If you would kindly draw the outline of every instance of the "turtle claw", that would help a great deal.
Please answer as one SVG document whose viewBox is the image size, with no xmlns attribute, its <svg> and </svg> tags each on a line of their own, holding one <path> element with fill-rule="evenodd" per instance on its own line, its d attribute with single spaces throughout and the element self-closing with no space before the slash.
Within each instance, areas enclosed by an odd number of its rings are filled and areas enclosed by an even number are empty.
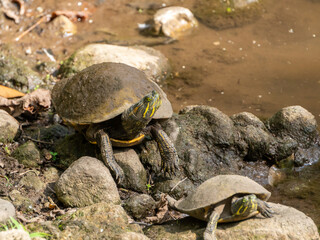
<svg viewBox="0 0 320 240">
<path fill-rule="evenodd" d="M 262 214 L 261 215 L 267 218 L 269 218 L 273 217 L 274 212 L 275 213 L 271 208 L 271 207 L 267 202 L 261 201 L 260 202 L 258 211 Z"/>
</svg>

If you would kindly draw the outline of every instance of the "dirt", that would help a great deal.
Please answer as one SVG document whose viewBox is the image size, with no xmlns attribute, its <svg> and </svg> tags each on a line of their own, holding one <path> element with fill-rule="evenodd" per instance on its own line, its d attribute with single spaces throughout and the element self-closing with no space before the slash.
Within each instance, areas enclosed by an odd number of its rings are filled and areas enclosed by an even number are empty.
<svg viewBox="0 0 320 240">
<path fill-rule="evenodd" d="M 188 105 L 195 104 L 203 104 L 215 107 L 229 115 L 244 111 L 251 112 L 261 118 L 269 117 L 282 108 L 291 105 L 301 105 L 312 113 L 320 121 L 319 103 L 320 81 L 320 23 L 319 19 L 320 1 L 302 0 L 266 0 L 263 5 L 264 9 L 262 16 L 251 24 L 219 31 L 208 27 L 200 23 L 198 28 L 190 35 L 171 44 L 154 46 L 169 58 L 173 71 L 173 77 L 162 85 L 172 103 L 175 112 Z M 50 61 L 43 49 L 50 50 L 57 62 L 64 60 L 78 48 L 88 43 L 107 41 L 111 38 L 126 39 L 144 38 L 138 33 L 137 26 L 150 18 L 146 6 L 150 6 L 150 1 L 144 0 L 131 1 L 127 0 L 90 1 L 86 2 L 78 1 L 31 0 L 26 2 L 26 14 L 17 25 L 12 20 L 0 18 L 0 44 L 9 43 L 14 46 L 16 53 L 22 57 L 32 65 L 39 61 Z M 86 8 L 92 13 L 86 21 L 75 23 L 78 30 L 77 35 L 66 37 L 56 36 L 51 32 L 49 23 L 41 23 L 18 41 L 14 41 L 21 33 L 35 24 L 43 15 L 58 10 L 67 10 L 80 11 Z M 295 207 L 312 216 L 319 226 L 320 222 L 319 216 L 313 213 L 315 208 L 310 207 L 310 198 L 306 197 L 302 200 L 295 197 L 284 197 L 283 193 L 275 191 L 274 201 L 281 202 Z M 157 7 L 162 4 L 183 6 L 193 10 L 196 0 L 166 0 L 162 1 L 153 1 Z M 7 185 L 6 179 L 2 179 L 1 185 Z M 15 171 L 17 166 L 13 165 L 11 171 Z M 2 176 L 9 174 L 1 171 Z M 32 52 L 27 54 L 27 48 Z M 25 169 L 19 170 L 16 175 Z"/>
</svg>

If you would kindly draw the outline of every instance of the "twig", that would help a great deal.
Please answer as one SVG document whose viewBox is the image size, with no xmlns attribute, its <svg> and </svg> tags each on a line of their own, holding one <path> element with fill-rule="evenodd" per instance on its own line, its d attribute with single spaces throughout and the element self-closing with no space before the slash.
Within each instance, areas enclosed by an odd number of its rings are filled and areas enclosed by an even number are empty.
<svg viewBox="0 0 320 240">
<path fill-rule="evenodd" d="M 30 137 L 26 136 L 22 136 L 29 140 L 40 143 L 47 144 L 51 144 L 51 145 L 55 143 L 43 141 L 34 139 Z"/>
<path fill-rule="evenodd" d="M 179 181 L 169 192 L 171 192 L 179 185 L 188 178 L 186 176 L 185 178 Z"/>
<path fill-rule="evenodd" d="M 21 38 L 27 34 L 32 30 L 43 22 L 48 16 L 47 15 L 42 17 L 41 16 L 40 20 L 39 20 L 33 25 L 29 28 L 23 32 L 16 38 L 15 37 L 15 41 L 19 41 Z"/>
</svg>

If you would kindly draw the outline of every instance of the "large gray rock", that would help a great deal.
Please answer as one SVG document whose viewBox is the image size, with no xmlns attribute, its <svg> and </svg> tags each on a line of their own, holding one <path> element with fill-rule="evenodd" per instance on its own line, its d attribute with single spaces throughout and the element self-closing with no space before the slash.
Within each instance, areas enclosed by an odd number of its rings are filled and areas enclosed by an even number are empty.
<svg viewBox="0 0 320 240">
<path fill-rule="evenodd" d="M 232 240 L 236 239 L 239 240 L 257 239 L 272 240 L 276 239 L 291 240 L 299 240 L 304 239 L 315 240 L 319 240 L 319 234 L 316 226 L 312 219 L 301 212 L 291 207 L 288 207 L 280 204 L 270 203 L 271 207 L 277 213 L 271 218 L 265 218 L 260 215 L 243 221 L 225 224 L 219 224 L 216 233 L 217 239 Z M 145 234 L 149 237 L 155 240 L 160 239 L 182 239 L 195 240 L 202 237 L 206 223 L 201 224 L 198 220 L 186 221 L 181 220 L 179 224 L 177 221 L 160 226 L 152 226 L 145 231 Z"/>
<path fill-rule="evenodd" d="M 161 53 L 153 48 L 141 46 L 129 47 L 120 46 L 105 44 L 90 44 L 78 50 L 67 60 L 64 63 L 61 67 L 60 71 L 63 75 L 63 77 L 69 77 L 85 68 L 90 66 L 94 64 L 105 62 L 110 62 L 123 63 L 141 70 L 146 74 L 148 78 L 154 81 L 159 82 L 166 78 L 169 73 L 169 66 L 167 58 Z"/>
<path fill-rule="evenodd" d="M 60 177 L 56 184 L 56 194 L 58 198 L 64 205 L 72 207 L 82 207 L 94 204 L 94 203 L 105 202 L 119 203 L 120 199 L 116 185 L 107 167 L 98 159 L 86 156 L 79 159 L 72 164 Z"/>
<path fill-rule="evenodd" d="M 4 223 L 10 219 L 10 217 L 15 217 L 15 208 L 11 202 L 1 199 L 0 200 L 0 223 Z"/>
<path fill-rule="evenodd" d="M 315 117 L 307 110 L 300 106 L 291 106 L 284 108 L 279 111 L 275 114 L 268 120 L 267 125 L 269 129 L 274 135 L 282 137 L 290 137 L 296 140 L 300 146 L 304 148 L 308 148 L 315 143 L 315 139 L 319 136 L 317 130 L 317 123 Z"/>
<path fill-rule="evenodd" d="M 0 110 L 0 142 L 8 142 L 12 141 L 18 132 L 19 128 L 19 122 L 5 111 L 1 109 Z"/>
<path fill-rule="evenodd" d="M 123 169 L 125 176 L 124 182 L 120 184 L 124 187 L 140 192 L 144 192 L 146 191 L 147 179 L 147 173 L 139 159 L 139 157 L 136 152 L 132 149 L 123 149 L 121 150 L 119 149 L 114 151 L 114 156 L 119 166 Z"/>
</svg>

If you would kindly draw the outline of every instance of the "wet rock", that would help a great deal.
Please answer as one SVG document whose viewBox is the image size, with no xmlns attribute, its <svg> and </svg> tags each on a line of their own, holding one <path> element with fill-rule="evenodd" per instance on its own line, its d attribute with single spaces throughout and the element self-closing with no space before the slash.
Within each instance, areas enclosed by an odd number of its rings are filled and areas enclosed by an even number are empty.
<svg viewBox="0 0 320 240">
<path fill-rule="evenodd" d="M 78 133 L 71 135 L 59 140 L 56 142 L 54 147 L 57 154 L 56 164 L 60 167 L 64 169 L 68 168 L 72 163 L 81 157 L 86 156 L 96 157 L 96 152 L 98 152 L 97 145 L 92 144 L 88 142 L 82 134 Z"/>
<path fill-rule="evenodd" d="M 32 228 L 37 231 L 50 233 L 53 237 L 53 239 L 70 239 L 70 235 L 74 239 L 87 239 L 89 235 L 91 239 L 110 239 L 121 240 L 126 238 L 122 238 L 122 236 L 130 237 L 128 236 L 135 236 L 140 238 L 127 238 L 129 239 L 139 239 L 143 240 L 148 238 L 143 238 L 143 233 L 140 227 L 135 224 L 130 224 L 128 220 L 129 218 L 125 211 L 120 205 L 116 205 L 111 203 L 102 202 L 96 204 L 78 209 L 74 212 L 71 212 L 59 217 L 59 219 L 53 222 L 49 222 L 38 224 L 33 224 Z M 128 234 L 129 232 L 133 232 L 132 234 Z"/>
<path fill-rule="evenodd" d="M 244 127 L 249 126 L 253 126 L 257 128 L 261 128 L 261 129 L 266 131 L 267 129 L 262 121 L 257 117 L 253 114 L 248 112 L 242 112 L 233 115 L 230 117 L 234 123 L 235 126 L 239 126 Z"/>
<path fill-rule="evenodd" d="M 50 33 L 56 35 L 54 36 L 58 36 L 67 37 L 76 34 L 77 30 L 77 28 L 75 24 L 68 18 L 62 15 L 55 17 L 54 20 L 49 23 L 49 27 Z"/>
<path fill-rule="evenodd" d="M 294 162 L 296 166 L 301 167 L 305 165 L 311 165 L 314 163 L 319 161 L 320 159 L 320 147 L 318 144 L 307 149 L 298 148 L 297 152 L 295 154 L 294 158 Z"/>
<path fill-rule="evenodd" d="M 228 1 L 212 0 L 202 0 L 197 2 L 193 11 L 196 17 L 207 26 L 220 30 L 233 27 L 237 27 L 253 22 L 259 18 L 263 10 L 262 6 L 258 0 L 232 0 Z"/>
<path fill-rule="evenodd" d="M 234 125 L 231 119 L 216 108 L 205 106 L 189 106 L 184 109 L 177 115 L 170 119 L 164 127 L 169 136 L 175 138 L 174 142 L 180 158 L 180 165 L 189 179 L 196 183 L 200 183 L 211 177 L 221 173 L 235 172 L 238 168 L 237 163 L 240 159 L 238 150 L 235 146 L 235 141 L 237 137 Z M 173 128 L 173 134 L 169 134 Z"/>
<path fill-rule="evenodd" d="M 22 178 L 19 183 L 20 184 L 25 187 L 32 189 L 33 189 L 37 192 L 39 192 L 44 189 L 46 185 L 35 172 L 27 172 Z"/>
<path fill-rule="evenodd" d="M 20 163 L 27 167 L 37 167 L 41 162 L 40 156 L 40 152 L 34 142 L 30 141 L 27 141 L 27 142 L 18 147 L 12 154 L 12 156 L 16 158 L 19 162 Z"/>
<path fill-rule="evenodd" d="M 59 124 L 48 125 L 50 126 L 40 127 L 31 127 L 26 129 L 25 132 L 28 135 L 33 139 L 50 142 L 55 142 L 58 140 L 74 133 L 74 130 L 72 129 Z"/>
<path fill-rule="evenodd" d="M 15 209 L 14 205 L 10 202 L 2 199 L 0 199 L 0 223 L 4 223 L 8 221 L 10 218 L 11 217 L 15 217 Z"/>
<path fill-rule="evenodd" d="M 135 195 L 126 200 L 124 206 L 125 209 L 130 215 L 131 216 L 136 219 L 141 219 L 146 217 L 152 215 L 153 212 L 156 206 L 156 202 L 155 201 L 150 195 L 144 194 L 138 194 L 140 195 Z"/>
<path fill-rule="evenodd" d="M 0 232 L 0 240 L 31 240 L 31 237 L 30 237 L 28 232 L 27 232 L 22 229 L 11 229 L 11 230 Z"/>
<path fill-rule="evenodd" d="M 137 154 L 133 149 L 121 149 L 123 150 L 117 149 L 119 150 L 114 150 L 114 156 L 117 162 L 122 169 L 123 169 L 125 176 L 124 182 L 121 185 L 125 188 L 131 189 L 140 192 L 144 192 L 146 191 L 147 179 L 147 175 L 146 171 L 141 163 Z"/>
<path fill-rule="evenodd" d="M 0 110 L 0 142 L 5 142 L 3 143 L 9 142 L 13 140 L 17 134 L 19 129 L 19 122 L 5 111 L 1 109 Z"/>
<path fill-rule="evenodd" d="M 317 123 L 315 117 L 309 112 L 305 109 L 300 106 L 291 106 L 284 108 L 279 111 L 270 118 L 267 123 L 268 129 L 275 135 L 281 137 L 290 137 L 297 141 L 299 145 L 304 148 L 307 148 L 314 144 L 315 140 L 318 136 L 317 127 Z"/>
<path fill-rule="evenodd" d="M 159 82 L 165 79 L 169 73 L 170 69 L 168 59 L 161 53 L 159 51 L 149 47 L 139 46 L 131 47 L 127 47 L 105 44 L 91 44 L 82 48 L 77 51 L 68 59 L 64 62 L 60 69 L 60 73 L 65 77 L 69 77 L 89 66 L 99 63 L 106 62 L 112 62 L 123 63 L 141 70 L 146 74 L 148 78 L 154 81 Z"/>
<path fill-rule="evenodd" d="M 190 10 L 186 8 L 174 6 L 175 7 L 169 7 L 163 8 L 159 10 L 155 13 L 154 18 L 150 21 L 148 21 L 142 29 L 142 33 L 146 34 L 150 33 L 152 35 L 158 35 L 163 34 L 168 37 L 175 39 L 177 39 L 183 36 L 190 34 L 192 30 L 198 26 L 198 22 L 197 21 Z"/>
<path fill-rule="evenodd" d="M 116 185 L 108 169 L 100 160 L 87 156 L 79 159 L 72 164 L 60 177 L 56 185 L 56 194 L 58 198 L 64 205 L 74 207 L 81 207 L 91 205 L 100 202 L 109 202 L 118 203 L 120 200 Z"/>
<path fill-rule="evenodd" d="M 271 186 L 275 186 L 284 181 L 287 177 L 286 171 L 283 169 L 278 168 L 274 165 L 270 167 L 269 171 L 268 180 L 268 184 Z"/>
<path fill-rule="evenodd" d="M 235 239 L 243 240 L 248 239 L 264 239 L 268 240 L 279 239 L 312 239 L 314 240 L 319 239 L 319 234 L 317 228 L 312 219 L 307 216 L 303 213 L 291 207 L 288 207 L 280 204 L 270 203 L 273 210 L 277 213 L 271 218 L 265 218 L 261 216 L 254 217 L 240 222 L 224 224 L 219 224 L 216 233 L 218 239 L 232 240 Z M 201 238 L 205 228 L 206 223 L 203 223 L 204 225 L 199 221 L 188 218 L 189 221 L 183 220 L 173 222 L 160 226 L 153 226 L 145 230 L 145 234 L 149 237 L 156 240 L 159 239 L 193 239 L 195 240 Z"/>
<path fill-rule="evenodd" d="M 15 57 L 14 50 L 7 46 L 2 46 L 0 53 L 0 84 L 6 86 L 16 89 L 25 93 L 29 90 L 30 91 L 40 86 L 42 82 L 40 76 L 29 67 L 27 66 L 25 61 L 17 57 Z"/>
</svg>

